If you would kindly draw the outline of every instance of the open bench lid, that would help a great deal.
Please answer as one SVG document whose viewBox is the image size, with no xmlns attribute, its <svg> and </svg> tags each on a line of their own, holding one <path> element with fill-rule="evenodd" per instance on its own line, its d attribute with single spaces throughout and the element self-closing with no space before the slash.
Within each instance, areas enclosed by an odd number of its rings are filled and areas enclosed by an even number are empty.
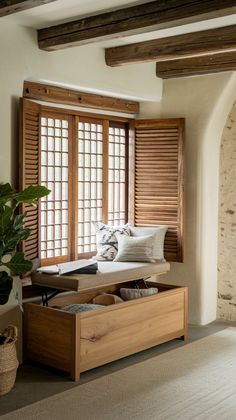
<svg viewBox="0 0 236 420">
<path fill-rule="evenodd" d="M 98 261 L 98 272 L 95 274 L 71 274 L 67 275 L 49 274 L 36 272 L 32 274 L 32 284 L 63 290 L 80 291 L 110 285 L 145 278 L 156 275 L 164 274 L 170 270 L 170 265 L 168 262 L 158 263 L 128 262 L 103 262 Z"/>
</svg>

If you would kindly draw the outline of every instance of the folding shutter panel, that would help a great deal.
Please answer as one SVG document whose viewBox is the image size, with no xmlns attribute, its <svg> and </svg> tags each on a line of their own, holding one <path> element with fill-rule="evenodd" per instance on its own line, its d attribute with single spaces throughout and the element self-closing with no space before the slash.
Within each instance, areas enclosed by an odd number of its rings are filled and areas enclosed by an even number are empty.
<svg viewBox="0 0 236 420">
<path fill-rule="evenodd" d="M 39 185 L 40 145 L 40 105 L 25 99 L 21 99 L 20 106 L 20 184 L 19 186 L 21 190 L 31 185 Z M 24 204 L 21 210 L 27 213 L 25 227 L 30 228 L 31 234 L 27 240 L 23 242 L 21 250 L 25 253 L 25 257 L 33 261 L 35 267 L 39 262 L 39 224 L 38 209 L 39 208 Z"/>
<path fill-rule="evenodd" d="M 183 145 L 184 123 L 184 119 L 166 119 L 164 120 L 137 120 L 135 123 L 135 143 L 134 162 L 133 162 L 135 177 L 133 184 L 134 192 L 134 207 L 131 211 L 136 226 L 146 226 L 167 225 L 169 226 L 165 242 L 165 258 L 169 261 L 183 262 L 183 151 Z"/>
</svg>

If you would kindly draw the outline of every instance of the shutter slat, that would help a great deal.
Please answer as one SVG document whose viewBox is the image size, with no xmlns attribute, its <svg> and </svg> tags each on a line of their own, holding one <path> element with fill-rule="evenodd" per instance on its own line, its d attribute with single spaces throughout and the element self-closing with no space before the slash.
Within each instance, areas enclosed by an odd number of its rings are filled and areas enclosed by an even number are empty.
<svg viewBox="0 0 236 420">
<path fill-rule="evenodd" d="M 136 226 L 153 226 L 165 224 L 169 226 L 166 236 L 164 249 L 165 251 L 165 258 L 170 261 L 183 261 L 183 155 L 183 143 L 184 119 L 167 119 L 165 120 L 137 120 L 135 124 L 135 142 L 134 165 L 134 190 L 133 194 L 134 200 L 133 221 Z"/>
<path fill-rule="evenodd" d="M 40 105 L 25 99 L 21 99 L 21 116 L 20 139 L 20 152 L 21 156 L 20 175 L 20 188 L 23 189 L 30 185 L 39 185 L 39 149 L 40 127 Z M 39 234 L 38 211 L 37 207 L 30 206 L 27 204 L 22 204 L 22 211 L 27 213 L 25 225 L 26 228 L 30 228 L 31 232 L 29 237 L 22 245 L 22 251 L 24 252 L 27 259 L 35 260 L 39 260 Z"/>
<path fill-rule="evenodd" d="M 147 191 L 152 193 L 153 194 L 161 194 L 165 196 L 165 197 L 168 196 L 176 197 L 176 191 L 175 193 L 176 188 L 172 189 L 171 188 L 167 189 L 168 188 L 163 189 L 162 190 L 160 185 L 159 188 L 156 188 L 151 185 L 147 189 L 145 184 L 145 188 L 142 188 L 142 186 L 140 183 L 139 187 L 140 185 L 139 191 L 143 192 L 147 192 Z M 137 190 L 137 194 L 138 192 L 138 188 L 137 188 L 136 192 Z M 134 196 L 137 197 L 137 195 Z"/>
<path fill-rule="evenodd" d="M 170 158 L 170 156 L 164 156 L 166 157 L 159 158 L 159 157 L 155 159 L 156 160 L 151 163 L 150 161 L 149 166 L 154 166 L 156 162 L 164 163 L 168 162 L 172 162 L 170 163 L 173 164 L 177 161 L 178 161 L 178 157 L 177 156 L 175 157 Z"/>
</svg>

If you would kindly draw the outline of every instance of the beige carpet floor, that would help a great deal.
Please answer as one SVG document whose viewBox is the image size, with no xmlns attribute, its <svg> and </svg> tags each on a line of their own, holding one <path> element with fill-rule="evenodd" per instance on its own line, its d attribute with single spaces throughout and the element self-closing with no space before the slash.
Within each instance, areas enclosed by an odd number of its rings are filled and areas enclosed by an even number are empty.
<svg viewBox="0 0 236 420">
<path fill-rule="evenodd" d="M 211 420 L 236 420 L 236 328 L 231 327 L 222 331 L 187 345 L 103 377 L 10 413 L 1 417 L 1 420 L 113 420 Z"/>
</svg>

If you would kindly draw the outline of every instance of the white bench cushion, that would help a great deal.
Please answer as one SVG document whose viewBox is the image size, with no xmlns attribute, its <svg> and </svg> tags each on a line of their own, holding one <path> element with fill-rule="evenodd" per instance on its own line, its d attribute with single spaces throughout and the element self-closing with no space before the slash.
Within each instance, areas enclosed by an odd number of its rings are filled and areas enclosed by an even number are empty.
<svg viewBox="0 0 236 420">
<path fill-rule="evenodd" d="M 115 262 L 98 262 L 98 271 L 96 275 L 81 274 L 61 275 L 62 276 L 35 272 L 32 276 L 32 283 L 43 286 L 66 290 L 76 291 L 99 287 L 105 285 L 109 285 L 144 278 L 164 273 L 170 271 L 170 265 L 168 262 L 158 263 L 127 262 Z"/>
</svg>

